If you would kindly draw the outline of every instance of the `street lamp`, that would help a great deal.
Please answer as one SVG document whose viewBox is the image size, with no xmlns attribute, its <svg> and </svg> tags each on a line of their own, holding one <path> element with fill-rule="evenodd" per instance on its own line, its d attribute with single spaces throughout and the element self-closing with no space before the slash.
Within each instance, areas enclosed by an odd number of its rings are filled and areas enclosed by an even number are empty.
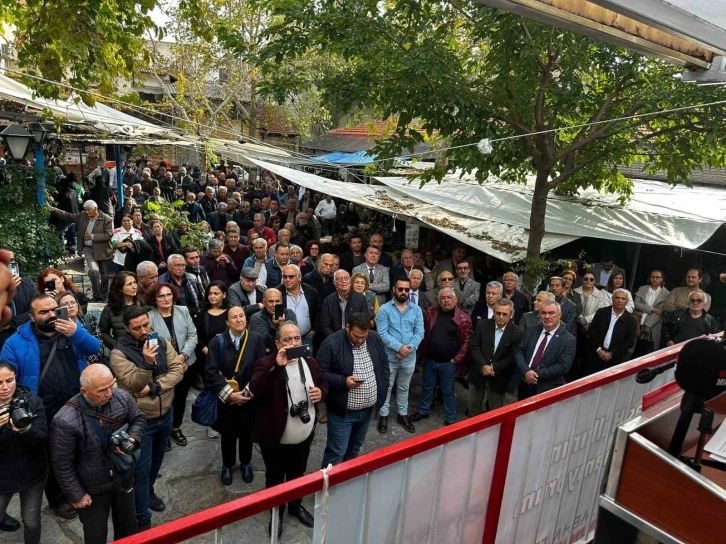
<svg viewBox="0 0 726 544">
<path fill-rule="evenodd" d="M 20 124 L 14 123 L 8 126 L 0 133 L 5 149 L 15 161 L 23 161 L 29 149 L 33 135 L 29 132 Z"/>
<path fill-rule="evenodd" d="M 41 145 L 45 142 L 46 135 L 51 131 L 46 128 L 44 124 L 39 122 L 35 122 L 30 125 L 30 130 L 35 143 L 36 144 Z"/>
</svg>

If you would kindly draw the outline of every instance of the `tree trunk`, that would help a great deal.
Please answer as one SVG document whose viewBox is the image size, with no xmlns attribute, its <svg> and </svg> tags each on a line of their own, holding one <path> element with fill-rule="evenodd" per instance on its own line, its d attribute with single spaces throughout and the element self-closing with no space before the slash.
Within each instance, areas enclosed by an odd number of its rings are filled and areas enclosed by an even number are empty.
<svg viewBox="0 0 726 544">
<path fill-rule="evenodd" d="M 526 266 L 523 285 L 530 289 L 536 288 L 535 283 L 538 279 L 541 270 L 540 261 L 541 245 L 545 232 L 545 219 L 547 202 L 549 190 L 548 184 L 550 171 L 540 167 L 537 174 L 530 212 L 530 226 L 528 243 L 527 247 Z"/>
</svg>

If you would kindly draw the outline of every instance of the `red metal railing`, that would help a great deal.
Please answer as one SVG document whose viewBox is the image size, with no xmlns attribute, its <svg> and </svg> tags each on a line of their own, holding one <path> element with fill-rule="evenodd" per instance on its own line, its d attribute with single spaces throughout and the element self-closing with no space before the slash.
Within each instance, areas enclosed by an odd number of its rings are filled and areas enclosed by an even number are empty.
<svg viewBox="0 0 726 544">
<path fill-rule="evenodd" d="M 483 538 L 483 544 L 494 544 L 499 518 L 516 419 L 523 415 L 600 387 L 634 374 L 642 369 L 659 365 L 673 360 L 681 348 L 681 344 L 632 361 L 593 376 L 579 380 L 545 393 L 504 407 L 369 453 L 355 459 L 334 466 L 329 472 L 329 485 L 333 486 L 387 466 L 471 434 L 501 424 L 495 462 L 494 476 L 491 486 Z M 203 534 L 294 500 L 321 491 L 323 487 L 323 477 L 320 470 L 297 479 L 184 517 L 118 541 L 119 544 L 172 544 Z"/>
</svg>

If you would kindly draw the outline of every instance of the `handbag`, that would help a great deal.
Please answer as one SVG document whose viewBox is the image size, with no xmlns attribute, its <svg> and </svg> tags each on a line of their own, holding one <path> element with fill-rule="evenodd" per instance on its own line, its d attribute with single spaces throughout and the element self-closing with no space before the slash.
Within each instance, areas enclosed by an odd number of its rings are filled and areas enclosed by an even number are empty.
<svg viewBox="0 0 726 544">
<path fill-rule="evenodd" d="M 202 391 L 197 397 L 192 406 L 191 415 L 192 421 L 200 425 L 209 427 L 215 425 L 218 417 L 218 396 L 215 394 L 208 391 Z"/>
<path fill-rule="evenodd" d="M 235 369 L 233 375 L 232 379 L 225 379 L 226 383 L 232 388 L 233 392 L 239 392 L 240 388 L 238 383 L 234 377 L 237 373 L 246 347 L 249 336 L 249 332 L 246 331 L 244 340 L 238 356 Z M 220 369 L 220 373 L 224 378 L 224 376 Z M 223 346 L 223 336 L 221 339 Z"/>
<path fill-rule="evenodd" d="M 655 348 L 650 332 L 642 332 L 637 340 L 635 348 L 633 352 L 633 359 L 647 355 L 653 352 Z"/>
</svg>

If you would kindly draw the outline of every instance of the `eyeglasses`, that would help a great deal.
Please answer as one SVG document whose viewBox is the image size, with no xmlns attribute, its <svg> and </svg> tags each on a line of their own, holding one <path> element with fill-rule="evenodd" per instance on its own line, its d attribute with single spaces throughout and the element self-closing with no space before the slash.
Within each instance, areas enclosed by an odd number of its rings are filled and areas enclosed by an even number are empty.
<svg viewBox="0 0 726 544">
<path fill-rule="evenodd" d="M 75 301 L 70 301 L 62 304 L 60 305 L 63 307 L 73 307 L 78 306 L 78 303 Z"/>
<path fill-rule="evenodd" d="M 170 293 L 165 293 L 167 294 L 158 294 L 156 295 L 156 299 L 161 299 L 172 298 L 174 294 Z"/>
<path fill-rule="evenodd" d="M 297 277 L 297 275 L 282 275 L 283 279 L 293 279 Z"/>
<path fill-rule="evenodd" d="M 697 299 L 690 299 L 690 303 L 700 303 L 704 302 L 704 299 L 699 298 Z"/>
<path fill-rule="evenodd" d="M 593 282 L 596 280 L 593 278 L 586 277 L 581 281 L 586 282 Z"/>
</svg>

